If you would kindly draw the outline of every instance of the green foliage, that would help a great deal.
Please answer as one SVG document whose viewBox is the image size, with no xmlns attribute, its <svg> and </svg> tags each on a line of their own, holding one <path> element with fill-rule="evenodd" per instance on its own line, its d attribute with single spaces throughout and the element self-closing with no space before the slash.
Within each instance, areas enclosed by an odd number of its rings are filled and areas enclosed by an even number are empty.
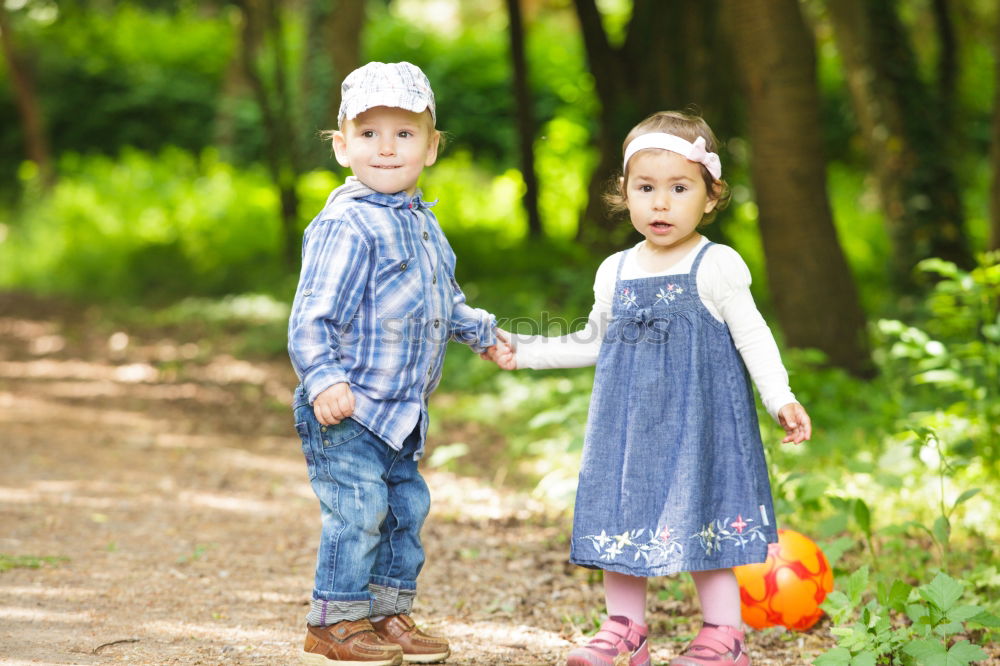
<svg viewBox="0 0 1000 666">
<path fill-rule="evenodd" d="M 899 403 L 912 412 L 917 425 L 934 426 L 944 419 L 954 426 L 943 431 L 957 451 L 966 455 L 977 454 L 992 466 L 1000 460 L 1000 400 L 997 395 L 1000 376 L 1000 252 L 980 255 L 978 267 L 968 272 L 940 259 L 928 259 L 919 264 L 920 269 L 939 277 L 927 301 L 927 324 L 921 328 L 891 319 L 878 322 L 878 331 L 884 341 L 876 358 L 892 381 L 890 385 Z"/>
<path fill-rule="evenodd" d="M 126 149 L 119 159 L 67 155 L 60 163 L 62 179 L 50 196 L 32 194 L 34 183 L 26 183 L 29 194 L 7 229 L 7 239 L 0 244 L 0 285 L 67 294 L 90 299 L 160 302 L 180 296 L 220 294 L 284 284 L 290 279 L 280 262 L 276 196 L 261 169 L 239 171 L 218 160 L 214 152 L 208 150 L 198 158 L 174 148 L 153 156 Z"/>
<path fill-rule="evenodd" d="M 171 144 L 198 151 L 211 143 L 218 99 L 225 69 L 234 48 L 235 33 L 228 14 L 211 15 L 190 5 L 172 12 L 148 10 L 131 3 L 116 3 L 99 9 L 67 3 L 52 4 L 52 12 L 37 12 L 29 4 L 29 10 L 12 14 L 22 47 L 32 60 L 52 145 L 59 153 L 77 151 L 113 154 L 126 145 L 152 151 Z M 0 124 L 0 145 L 18 145 L 20 126 L 18 122 Z M 24 154 L 22 148 L 3 152 L 3 161 L 17 159 Z M 5 172 L 12 173 L 16 162 L 0 165 Z M 13 102 L 0 96 L 0 104 Z"/>
<path fill-rule="evenodd" d="M 433 211 L 444 229 L 453 230 L 458 234 L 475 232 L 489 236 L 509 246 L 524 236 L 526 229 L 524 213 L 518 200 L 522 184 L 519 172 L 510 170 L 497 174 L 492 174 L 476 167 L 471 154 L 461 150 L 423 173 L 420 186 L 430 198 L 441 200 Z"/>
<path fill-rule="evenodd" d="M 997 503 L 995 445 L 997 419 L 996 338 L 998 256 L 983 256 L 978 267 L 968 273 L 939 260 L 929 260 L 920 267 L 941 277 L 926 297 L 921 317 L 912 321 L 882 320 L 876 324 L 875 355 L 881 371 L 877 379 L 865 383 L 819 365 L 822 359 L 811 354 L 789 353 L 786 359 L 798 397 L 810 408 L 822 448 L 770 448 L 778 511 L 819 536 L 836 539 L 823 547 L 843 559 L 836 589 L 824 606 L 834 621 L 838 647 L 819 658 L 816 664 L 966 664 L 986 656 L 967 639 L 985 641 L 995 628 L 1000 577 L 989 564 L 993 556 L 989 541 L 997 536 L 991 516 Z M 922 580 L 933 567 L 942 571 L 932 582 L 911 591 L 909 582 Z M 862 598 L 870 587 L 876 590 L 866 602 Z M 948 576 L 962 571 L 961 583 Z M 849 564 L 869 562 L 858 570 Z M 776 441 L 777 431 L 764 439 Z M 875 573 L 869 582 L 869 565 Z"/>
<path fill-rule="evenodd" d="M 446 132 L 449 142 L 473 155 L 475 159 L 497 164 L 500 171 L 517 164 L 515 114 L 508 37 L 502 24 L 486 30 L 481 22 L 464 23 L 453 30 L 437 31 L 423 28 L 386 12 L 376 12 L 364 35 L 364 60 L 394 61 L 405 60 L 419 64 L 433 84 L 438 107 L 438 127 Z M 549 17 L 543 14 L 531 25 L 527 40 L 533 109 L 536 125 L 541 131 L 540 145 L 548 139 L 546 129 L 556 117 L 587 128 L 584 145 L 588 142 L 596 103 L 592 80 L 586 70 L 582 41 L 570 18 L 565 16 Z"/>
<path fill-rule="evenodd" d="M 835 627 L 830 631 L 837 637 L 838 646 L 818 657 L 813 663 L 819 666 L 847 666 L 885 664 L 946 665 L 963 666 L 989 657 L 982 649 L 957 635 L 967 632 L 966 622 L 983 627 L 1000 627 L 1000 619 L 978 606 L 959 603 L 965 592 L 961 583 L 941 572 L 929 583 L 915 588 L 898 579 L 890 585 L 880 584 L 874 597 L 862 605 L 864 594 L 869 586 L 869 569 L 863 566 L 844 581 L 839 589 L 829 594 L 821 607 L 830 614 Z M 906 618 L 904 623 L 895 618 Z"/>
<path fill-rule="evenodd" d="M 575 237 L 579 220 L 586 206 L 587 200 L 586 182 L 597 161 L 596 151 L 589 146 L 589 135 L 585 124 L 568 116 L 559 116 L 548 122 L 541 137 L 535 144 L 535 163 L 536 173 L 542 186 L 539 196 L 539 210 L 545 233 L 551 237 L 571 239 Z"/>
<path fill-rule="evenodd" d="M 892 278 L 887 258 L 893 252 L 876 190 L 869 174 L 855 166 L 838 162 L 830 165 L 828 169 L 829 194 L 837 229 L 838 239 L 847 258 L 863 305 L 868 313 L 891 313 L 896 306 L 896 295 L 886 288 Z"/>
<path fill-rule="evenodd" d="M 459 261 L 468 253 L 477 260 L 476 278 L 484 274 L 492 275 L 491 266 L 494 262 L 508 268 L 511 257 L 527 249 L 529 261 L 520 262 L 534 271 L 548 269 L 543 262 L 533 261 L 541 256 L 528 246 L 502 256 L 490 251 L 498 246 L 511 249 L 526 244 L 527 220 L 521 201 L 525 187 L 521 172 L 515 169 L 491 172 L 478 163 L 471 152 L 463 149 L 451 151 L 422 175 L 421 187 L 428 196 L 441 202 L 433 211 L 455 247 L 465 244 L 466 253 L 459 252 Z M 536 171 L 541 187 L 539 207 L 547 239 L 535 241 L 542 245 L 552 242 L 565 246 L 575 235 L 579 214 L 586 205 L 586 175 L 594 160 L 593 150 L 587 146 L 588 137 L 584 128 L 565 118 L 557 118 L 548 125 L 546 138 L 536 144 Z M 581 258 L 587 253 L 581 248 L 562 250 Z M 483 241 L 467 245 L 471 236 L 481 236 Z"/>
<path fill-rule="evenodd" d="M 839 371 L 822 367 L 822 359 L 812 353 L 785 353 L 792 386 L 813 417 L 822 452 L 811 446 L 793 448 L 773 446 L 769 451 L 779 514 L 796 512 L 798 519 L 816 523 L 819 535 L 831 538 L 851 528 L 868 547 L 873 568 L 886 563 L 915 573 L 936 555 L 938 566 L 948 567 L 949 540 L 958 524 L 995 535 L 988 512 L 1000 499 L 995 492 L 997 419 L 996 358 L 997 257 L 987 257 L 970 273 L 936 261 L 927 261 L 923 267 L 946 272 L 927 297 L 924 318 L 914 321 L 882 320 L 876 324 L 875 357 L 881 370 L 879 378 L 861 383 Z M 776 441 L 777 432 L 762 413 L 766 441 Z M 913 549 L 914 539 L 928 539 L 935 550 Z"/>
</svg>

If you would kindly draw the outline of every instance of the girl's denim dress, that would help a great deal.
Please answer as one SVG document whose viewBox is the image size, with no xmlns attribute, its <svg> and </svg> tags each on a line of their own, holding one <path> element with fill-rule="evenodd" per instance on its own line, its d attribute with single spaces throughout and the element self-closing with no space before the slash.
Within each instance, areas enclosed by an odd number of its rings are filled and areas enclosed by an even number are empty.
<svg viewBox="0 0 1000 666">
<path fill-rule="evenodd" d="M 713 317 L 698 297 L 697 272 L 709 244 L 700 251 L 688 274 L 623 280 L 619 263 L 610 323 L 598 359 L 575 508 L 571 561 L 577 564 L 637 576 L 669 575 L 681 571 L 711 570 L 765 561 L 768 543 L 777 541 L 771 493 L 753 396 L 746 370 L 726 325 Z"/>
</svg>

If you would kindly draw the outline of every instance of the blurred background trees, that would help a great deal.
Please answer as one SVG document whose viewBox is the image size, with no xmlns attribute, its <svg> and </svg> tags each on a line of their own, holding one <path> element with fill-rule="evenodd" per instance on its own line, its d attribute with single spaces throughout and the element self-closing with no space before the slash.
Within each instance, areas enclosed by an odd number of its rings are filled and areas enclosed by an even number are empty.
<svg viewBox="0 0 1000 666">
<path fill-rule="evenodd" d="M 340 79 L 362 61 L 412 60 L 424 67 L 435 86 L 449 148 L 426 182 L 439 186 L 444 226 L 461 236 L 493 235 L 515 255 L 531 244 L 561 248 L 571 265 L 527 267 L 543 274 L 568 269 L 573 285 L 549 295 L 585 302 L 594 259 L 634 237 L 628 223 L 606 214 L 600 196 L 620 169 L 621 142 L 630 126 L 657 109 L 681 108 L 702 112 L 724 140 L 723 159 L 735 202 L 706 233 L 736 246 L 752 265 L 764 307 L 773 309 L 788 346 L 820 350 L 831 364 L 863 377 L 872 371 L 868 324 L 874 316 L 908 312 L 932 284 L 915 266 L 933 256 L 970 270 L 977 254 L 996 243 L 996 155 L 996 7 L 986 2 L 955 3 L 948 0 L 822 0 L 740 1 L 514 0 L 474 3 L 421 0 L 239 0 L 235 2 L 7 0 L 0 13 L 4 68 L 0 73 L 0 199 L 4 205 L 1 281 L 9 286 L 111 299 L 167 301 L 188 295 L 267 290 L 284 298 L 295 277 L 301 232 L 327 191 L 345 176 L 317 134 L 336 125 Z"/>
<path fill-rule="evenodd" d="M 60 174 L 86 177 L 88 161 L 136 150 L 154 161 L 163 149 L 179 149 L 194 158 L 197 171 L 216 159 L 242 176 L 263 167 L 270 182 L 254 199 L 276 197 L 275 218 L 251 232 L 275 234 L 249 252 L 259 269 L 229 278 L 230 249 L 202 247 L 196 253 L 217 258 L 212 281 L 201 275 L 177 291 L 154 285 L 174 260 L 190 271 L 196 251 L 170 211 L 163 211 L 156 238 L 134 238 L 128 249 L 106 245 L 104 252 L 125 252 L 121 265 L 130 272 L 143 266 L 155 276 L 142 281 L 164 297 L 257 288 L 294 275 L 301 229 L 316 209 L 320 191 L 343 177 L 317 133 L 335 126 L 340 79 L 364 60 L 413 60 L 427 71 L 437 90 L 455 172 L 486 179 L 457 188 L 462 203 L 496 177 L 489 207 L 508 211 L 504 232 L 511 242 L 547 236 L 549 242 L 579 241 L 597 253 L 620 247 L 632 234 L 627 224 L 606 214 L 600 196 L 619 169 L 622 137 L 635 122 L 659 108 L 686 108 L 703 113 L 726 143 L 724 159 L 737 204 L 708 233 L 757 259 L 754 270 L 769 281 L 775 312 L 790 346 L 819 348 L 835 364 L 862 375 L 871 369 L 863 305 L 905 303 L 931 284 L 913 269 L 922 258 L 939 257 L 967 269 L 991 240 L 985 205 L 997 196 L 987 179 L 993 121 L 994 53 L 996 9 L 991 3 L 942 0 L 798 0 L 776 3 L 591 0 L 515 0 L 469 3 L 410 0 L 240 0 L 236 2 L 8 0 L 0 16 L 5 69 L 0 74 L 0 167 L 8 249 L 42 231 L 25 211 L 53 207 L 61 195 L 44 196 Z M 2 278 L 9 283 L 96 294 L 69 273 L 60 281 L 43 264 L 64 265 L 58 249 L 49 247 L 38 260 L 9 266 Z M 454 206 L 464 228 L 489 227 L 486 218 Z M 863 227 L 835 209 L 853 198 L 850 208 L 867 216 Z M 190 224 L 233 224 L 224 213 Z M 852 245 L 874 245 L 852 257 Z"/>
</svg>

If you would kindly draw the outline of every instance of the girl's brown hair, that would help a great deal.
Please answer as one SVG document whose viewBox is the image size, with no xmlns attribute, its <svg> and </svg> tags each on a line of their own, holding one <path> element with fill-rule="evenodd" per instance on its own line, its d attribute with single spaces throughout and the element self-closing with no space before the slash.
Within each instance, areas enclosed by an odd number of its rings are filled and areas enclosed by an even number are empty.
<svg viewBox="0 0 1000 666">
<path fill-rule="evenodd" d="M 631 141 L 641 135 L 657 132 L 672 134 L 693 143 L 699 136 L 705 139 L 705 151 L 719 153 L 719 143 L 713 132 L 706 122 L 699 116 L 677 111 L 661 111 L 651 115 L 635 126 L 626 137 L 622 146 L 622 155 Z M 700 165 L 708 196 L 717 202 L 715 208 L 703 217 L 701 224 L 708 224 L 713 220 L 717 212 L 726 206 L 730 198 L 730 190 L 727 181 L 714 179 L 705 166 Z M 614 178 L 604 198 L 612 212 L 619 213 L 627 211 L 627 193 L 628 169 L 626 165 L 621 177 Z"/>
</svg>

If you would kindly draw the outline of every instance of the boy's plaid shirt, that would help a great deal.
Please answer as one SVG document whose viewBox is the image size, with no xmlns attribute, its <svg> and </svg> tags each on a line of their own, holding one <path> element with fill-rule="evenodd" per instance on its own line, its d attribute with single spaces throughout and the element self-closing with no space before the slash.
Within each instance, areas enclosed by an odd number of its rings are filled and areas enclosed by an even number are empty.
<svg viewBox="0 0 1000 666">
<path fill-rule="evenodd" d="M 403 193 L 391 195 L 365 190 L 356 198 L 337 198 L 335 194 L 304 232 L 302 266 L 288 327 L 288 348 L 292 364 L 311 402 L 325 389 L 339 382 L 348 382 L 356 399 L 353 417 L 397 450 L 419 422 L 422 443 L 427 429 L 427 398 L 439 382 L 446 344 L 450 338 L 469 345 L 476 353 L 495 343 L 495 318 L 485 311 L 468 306 L 454 276 L 455 255 L 432 212 L 417 192 L 412 198 Z"/>
</svg>

